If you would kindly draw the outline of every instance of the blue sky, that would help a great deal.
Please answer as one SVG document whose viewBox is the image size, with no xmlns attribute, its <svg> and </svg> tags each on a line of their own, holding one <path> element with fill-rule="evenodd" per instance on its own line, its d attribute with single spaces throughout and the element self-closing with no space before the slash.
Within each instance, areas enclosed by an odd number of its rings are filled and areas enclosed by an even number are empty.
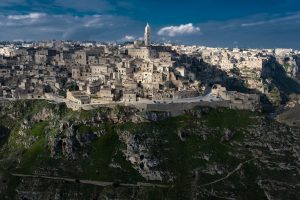
<svg viewBox="0 0 300 200">
<path fill-rule="evenodd" d="M 57 39 L 89 40 L 104 41 L 123 41 L 137 39 L 142 36 L 146 22 L 151 24 L 154 41 L 170 41 L 183 44 L 193 44 L 210 46 L 231 47 L 272 48 L 280 47 L 300 49 L 300 0 L 179 0 L 85 0 L 0 0 L 0 40 L 34 40 Z"/>
</svg>

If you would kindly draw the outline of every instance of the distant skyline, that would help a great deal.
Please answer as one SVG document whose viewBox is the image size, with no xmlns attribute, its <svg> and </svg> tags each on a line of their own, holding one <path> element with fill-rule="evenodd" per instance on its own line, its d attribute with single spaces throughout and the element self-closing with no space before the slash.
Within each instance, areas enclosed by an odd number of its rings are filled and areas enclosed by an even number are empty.
<svg viewBox="0 0 300 200">
<path fill-rule="evenodd" d="M 181 44 L 210 46 L 215 47 L 267 48 L 287 48 L 300 49 L 300 0 L 190 0 L 186 1 L 168 0 L 153 0 L 149 1 L 143 0 L 88 0 L 84 1 L 80 0 L 0 0 L 0 40 L 4 41 L 23 40 L 91 40 L 107 42 L 123 42 L 142 38 L 145 25 L 148 21 L 152 29 L 153 40 L 159 42 L 168 41 Z"/>
</svg>

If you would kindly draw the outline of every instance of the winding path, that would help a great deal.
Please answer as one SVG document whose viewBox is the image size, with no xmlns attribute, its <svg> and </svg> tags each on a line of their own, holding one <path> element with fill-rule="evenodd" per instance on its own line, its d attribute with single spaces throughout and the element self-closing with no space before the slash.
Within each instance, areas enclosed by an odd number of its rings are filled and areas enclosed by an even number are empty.
<svg viewBox="0 0 300 200">
<path fill-rule="evenodd" d="M 203 187 L 215 184 L 216 183 L 220 182 L 228 178 L 236 172 L 240 170 L 243 166 L 243 165 L 252 161 L 258 158 L 255 158 L 257 157 L 253 158 L 249 160 L 247 160 L 239 164 L 235 169 L 230 172 L 224 177 L 208 183 L 201 185 L 198 187 Z"/>
</svg>

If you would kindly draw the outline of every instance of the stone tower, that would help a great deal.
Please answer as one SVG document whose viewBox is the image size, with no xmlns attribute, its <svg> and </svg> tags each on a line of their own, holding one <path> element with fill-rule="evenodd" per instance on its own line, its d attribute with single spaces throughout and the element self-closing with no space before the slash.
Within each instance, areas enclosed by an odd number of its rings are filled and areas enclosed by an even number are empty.
<svg viewBox="0 0 300 200">
<path fill-rule="evenodd" d="M 144 39 L 145 46 L 150 46 L 151 44 L 151 29 L 148 23 L 147 24 L 145 28 Z"/>
</svg>

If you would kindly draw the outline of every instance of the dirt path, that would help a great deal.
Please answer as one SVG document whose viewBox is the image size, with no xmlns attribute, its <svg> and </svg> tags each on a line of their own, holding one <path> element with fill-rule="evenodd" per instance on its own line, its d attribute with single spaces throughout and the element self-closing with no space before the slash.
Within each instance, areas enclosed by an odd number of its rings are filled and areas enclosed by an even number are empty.
<svg viewBox="0 0 300 200">
<path fill-rule="evenodd" d="M 203 187 L 211 185 L 222 181 L 228 178 L 233 174 L 238 171 L 242 168 L 244 164 L 248 163 L 258 158 L 255 158 L 257 157 L 253 158 L 249 160 L 243 162 L 238 165 L 234 170 L 230 172 L 224 177 L 216 180 L 209 183 L 204 184 L 199 186 L 199 187 Z"/>
<path fill-rule="evenodd" d="M 10 173 L 12 176 L 19 177 L 39 178 L 45 179 L 56 180 L 61 180 L 69 182 L 77 182 L 81 184 L 86 184 L 100 186 L 104 187 L 107 186 L 111 186 L 115 183 L 113 182 L 98 181 L 90 180 L 79 179 L 60 177 L 54 177 L 48 176 L 34 175 L 22 174 L 14 173 Z M 146 187 L 154 187 L 167 188 L 170 186 L 168 185 L 156 184 L 141 182 L 137 182 L 137 184 L 123 183 L 118 184 L 118 185 L 128 187 L 141 187 L 139 186 Z"/>
</svg>

